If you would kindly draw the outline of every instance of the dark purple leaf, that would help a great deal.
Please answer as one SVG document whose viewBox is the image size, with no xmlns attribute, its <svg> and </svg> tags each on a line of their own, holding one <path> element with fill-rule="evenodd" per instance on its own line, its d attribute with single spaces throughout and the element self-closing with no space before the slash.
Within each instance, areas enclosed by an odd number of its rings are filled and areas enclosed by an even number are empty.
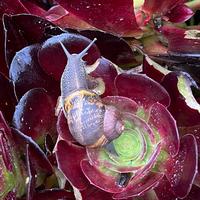
<svg viewBox="0 0 200 200">
<path fill-rule="evenodd" d="M 166 16 L 170 19 L 168 20 L 174 23 L 180 23 L 185 21 L 191 18 L 194 14 L 192 10 L 188 7 L 184 5 L 181 5 L 177 6 L 169 12 L 168 12 Z"/>
<path fill-rule="evenodd" d="M 146 12 L 150 14 L 154 14 L 157 13 L 158 15 L 162 14 L 162 15 L 167 13 L 170 9 L 171 10 L 178 5 L 180 5 L 184 3 L 184 0 L 167 0 L 160 2 L 156 0 L 145 0 L 144 3 L 143 7 L 142 9 Z"/>
<path fill-rule="evenodd" d="M 111 193 L 108 193 L 95 187 L 91 185 L 88 188 L 82 191 L 81 192 L 81 193 L 83 200 L 103 200 L 101 199 L 106 200 L 113 200 L 112 195 Z"/>
<path fill-rule="evenodd" d="M 69 182 L 75 187 L 80 190 L 84 190 L 88 185 L 89 184 L 82 171 L 81 170 L 80 164 L 81 160 L 85 158 L 86 154 L 85 150 L 83 147 L 72 144 L 69 144 L 63 140 L 59 140 L 56 145 L 55 150 L 58 166 L 58 167 L 63 173 Z"/>
<path fill-rule="evenodd" d="M 188 135 L 186 134 L 191 134 L 195 137 L 197 144 L 198 152 L 200 152 L 200 125 L 196 125 L 198 126 L 184 127 L 180 127 L 179 130 L 181 136 Z M 199 173 L 200 175 L 200 167 L 198 167 L 198 174 L 195 179 L 195 183 L 196 181 L 199 185 L 200 181 L 200 178 Z M 198 155 L 198 166 L 200 166 L 200 155 Z"/>
<path fill-rule="evenodd" d="M 120 193 L 118 194 L 114 194 L 113 197 L 115 199 L 122 199 L 135 196 L 139 196 L 143 194 L 147 191 L 157 186 L 159 182 L 163 177 L 163 174 L 151 172 L 151 173 L 138 182 L 134 182 L 134 179 L 132 179 L 132 183 L 131 181 L 126 188 Z"/>
<path fill-rule="evenodd" d="M 45 13 L 45 18 L 49 21 L 64 29 L 72 29 L 76 32 L 75 30 L 96 30 L 96 28 L 95 28 L 89 24 L 85 21 L 81 19 L 80 18 L 80 17 L 75 15 L 71 13 L 70 13 L 61 6 L 59 5 L 55 5 Z"/>
<path fill-rule="evenodd" d="M 189 194 L 186 199 L 189 200 L 199 200 L 200 194 L 200 188 L 198 186 L 194 185 L 193 185 L 191 190 Z"/>
<path fill-rule="evenodd" d="M 120 112 L 129 112 L 133 114 L 136 113 L 136 112 L 138 108 L 138 104 L 134 101 L 133 100 L 126 97 L 120 96 L 106 96 L 106 97 L 102 99 L 103 103 L 107 105 L 111 105 L 116 107 Z"/>
<path fill-rule="evenodd" d="M 4 75 L 8 76 L 8 69 L 5 58 L 4 47 L 4 35 L 3 24 L 4 23 L 0 22 L 0 39 L 1 37 L 0 42 L 0 73 L 4 74 Z"/>
<path fill-rule="evenodd" d="M 181 136 L 183 136 L 187 134 L 192 134 L 195 138 L 197 143 L 198 151 L 199 153 L 200 151 L 200 125 L 196 125 L 198 126 L 183 127 L 179 127 L 179 132 Z M 200 171 L 200 167 L 198 170 Z"/>
<path fill-rule="evenodd" d="M 169 106 L 170 100 L 170 98 L 166 90 L 159 84 L 153 80 L 144 75 L 138 74 L 125 74 L 125 73 L 117 76 L 115 82 L 117 91 L 119 96 L 125 96 L 130 98 L 134 100 L 137 104 L 146 107 L 144 108 L 148 108 L 152 105 L 157 102 L 159 102 L 165 106 Z"/>
<path fill-rule="evenodd" d="M 160 137 L 161 142 L 162 140 L 162 145 L 169 154 L 173 156 L 177 154 L 179 150 L 179 134 L 177 129 L 176 122 L 172 116 L 169 112 L 164 106 L 159 103 L 154 103 L 150 109 L 150 114 L 148 124 L 159 133 Z"/>
<path fill-rule="evenodd" d="M 141 64 L 138 59 L 137 61 L 138 52 L 133 52 L 131 48 L 128 44 L 123 38 L 119 37 L 106 33 L 98 31 L 91 31 L 87 30 L 85 31 L 81 31 L 80 34 L 85 36 L 91 39 L 92 40 L 97 37 L 97 41 L 95 42 L 98 47 L 100 51 L 102 56 L 108 59 L 117 65 L 122 68 L 129 68 L 135 66 L 139 66 L 137 65 Z"/>
<path fill-rule="evenodd" d="M 5 1 L 1 1 L 0 8 L 0 18 L 2 18 L 3 14 L 7 13 L 8 14 L 28 13 L 28 9 L 27 11 L 24 6 L 21 4 L 19 0 L 3 0 Z M 1 38 L 0 43 L 0 64 L 1 62 L 0 70 L 4 75 L 8 75 L 8 70 L 6 64 L 4 49 L 4 38 L 5 40 L 3 25 L 2 20 L 0 23 L 0 34 Z"/>
<path fill-rule="evenodd" d="M 39 43 L 34 45 L 28 46 L 17 52 L 12 61 L 10 67 L 9 76 L 12 81 L 13 81 L 17 95 L 19 98 L 29 90 L 33 88 L 37 88 L 40 87 L 52 92 L 55 90 L 57 91 L 59 87 L 59 83 L 56 82 L 44 73 L 44 72 L 39 65 L 37 58 L 37 54 L 40 47 Z"/>
<path fill-rule="evenodd" d="M 60 189 L 54 188 L 52 189 L 47 189 L 36 192 L 34 196 L 33 200 L 42 200 L 46 199 L 51 200 L 56 200 L 60 199 L 65 200 L 74 200 L 74 196 L 72 192 L 67 191 L 63 189 Z"/>
<path fill-rule="evenodd" d="M 160 83 L 163 78 L 166 75 L 160 70 L 158 69 L 160 68 L 156 68 L 157 63 L 153 63 L 155 62 L 148 57 L 144 57 L 143 64 L 143 73 L 147 75 L 147 76 Z M 158 66 L 161 68 L 162 68 L 162 66 Z"/>
<path fill-rule="evenodd" d="M 169 182 L 165 176 L 164 176 L 162 180 L 160 180 L 158 186 L 154 188 L 154 189 L 159 200 L 175 200 L 177 199 L 174 195 L 171 187 Z"/>
<path fill-rule="evenodd" d="M 68 123 L 66 118 L 63 112 L 60 112 L 58 116 L 57 125 L 57 130 L 59 137 L 69 143 L 76 143 L 75 139 L 72 136 L 70 132 L 68 127 Z"/>
<path fill-rule="evenodd" d="M 23 155 L 26 151 L 26 146 L 28 143 L 29 147 L 29 154 L 31 158 L 31 162 L 34 166 L 34 169 L 39 169 L 47 173 L 48 174 L 52 174 L 53 172 L 53 168 L 51 164 L 45 154 L 38 145 L 36 142 L 31 139 L 32 138 L 24 134 L 20 131 L 16 129 L 12 129 L 12 134 L 18 148 L 22 153 Z"/>
<path fill-rule="evenodd" d="M 100 0 L 95 1 L 89 0 L 80 3 L 80 1 L 78 0 L 73 0 L 67 1 L 61 0 L 57 0 L 58 3 L 71 13 L 79 17 L 96 28 L 104 30 L 104 31 L 112 33 L 116 35 L 137 35 L 139 30 L 133 10 L 134 10 L 133 5 L 133 1 L 131 0 L 110 0 L 112 1 Z"/>
<path fill-rule="evenodd" d="M 172 26 L 163 26 L 162 28 L 162 32 L 165 37 L 167 38 L 168 42 L 168 49 L 170 54 L 178 55 L 181 54 L 194 54 L 190 56 L 195 56 L 195 54 L 198 54 L 199 56 L 200 48 L 200 43 L 199 36 L 200 30 L 197 26 L 196 30 L 195 28 L 191 29 L 186 30 L 188 29 L 179 28 Z"/>
<path fill-rule="evenodd" d="M 20 100 L 17 106 L 13 116 L 13 126 L 21 131 L 25 134 L 32 137 L 32 138 L 40 144 L 44 144 L 44 140 L 47 133 L 51 135 L 55 138 L 56 137 L 56 133 L 55 126 L 56 126 L 54 110 L 55 106 L 55 103 L 51 96 L 50 97 L 44 89 L 38 88 L 35 89 L 29 90 Z"/>
<path fill-rule="evenodd" d="M 28 45 L 29 45 L 42 42 L 46 39 L 53 35 L 62 33 L 63 31 L 48 21 L 39 17 L 31 15 L 25 14 L 22 14 L 18 15 L 11 16 L 5 15 L 4 18 L 4 28 L 6 31 L 6 47 L 5 51 L 6 55 L 6 59 L 8 66 L 9 66 L 16 52 Z"/>
<path fill-rule="evenodd" d="M 189 134 L 187 135 L 186 135 L 181 138 L 180 149 L 178 155 L 173 158 L 170 159 L 167 168 L 166 176 L 169 181 L 172 188 L 172 190 L 179 198 L 183 198 L 187 196 L 190 191 L 195 177 L 197 172 L 198 160 L 198 155 L 197 144 L 194 136 Z"/>
<path fill-rule="evenodd" d="M 29 12 L 30 14 L 42 17 L 44 17 L 46 13 L 46 9 L 45 11 L 42 7 L 40 7 L 34 3 L 30 1 L 22 0 L 21 1 L 26 8 Z"/>
<path fill-rule="evenodd" d="M 60 44 L 60 42 L 62 42 L 70 53 L 79 53 L 92 41 L 87 38 L 83 36 L 76 34 L 68 33 L 64 33 L 66 34 L 63 34 L 52 37 L 45 42 L 42 46 L 42 47 L 39 51 L 38 56 L 39 62 L 41 66 L 47 74 L 51 75 L 54 79 L 59 80 L 60 80 L 63 71 L 67 63 L 67 59 L 62 48 Z M 100 56 L 99 50 L 97 48 L 95 44 L 88 51 L 88 55 L 83 59 L 85 60 L 90 64 L 94 63 Z"/>
<path fill-rule="evenodd" d="M 32 200 L 35 188 L 36 181 L 35 178 L 36 173 L 31 161 L 31 155 L 29 145 L 28 143 L 26 146 L 26 163 L 28 174 L 29 181 L 28 182 L 27 187 L 26 200 Z"/>
<path fill-rule="evenodd" d="M 28 1 L 45 10 L 51 9 L 50 8 L 56 4 L 55 0 L 30 0 Z M 26 6 L 26 0 L 21 0 L 21 1 L 24 6 L 24 2 Z"/>
<path fill-rule="evenodd" d="M 14 91 L 13 86 L 5 76 L 0 73 L 0 106 L 0 110 L 3 112 L 4 116 L 9 123 L 12 119 L 12 116 L 14 112 L 15 108 L 16 100 L 14 93 Z"/>
<path fill-rule="evenodd" d="M 138 197 L 133 197 L 126 199 L 129 200 L 158 200 L 158 198 L 154 190 L 152 189 L 150 190 L 149 190 L 143 194 Z"/>
<path fill-rule="evenodd" d="M 152 55 L 151 58 L 158 63 L 163 66 L 168 66 L 168 70 L 169 69 L 172 71 L 183 71 L 189 73 L 196 82 L 200 83 L 200 65 L 199 63 L 200 59 L 200 55 L 190 54 L 183 54 L 171 55 L 171 53 L 169 54 L 165 53 L 167 54 L 164 54 Z M 151 78 L 151 75 L 150 76 Z"/>
<path fill-rule="evenodd" d="M 7 136 L 5 137 L 9 137 L 7 138 L 12 137 L 11 134 L 10 128 L 7 123 L 4 117 L 2 112 L 0 110 L 0 130 L 6 133 Z"/>
<path fill-rule="evenodd" d="M 116 76 L 117 76 L 117 71 L 113 64 L 108 60 L 102 57 L 98 60 L 99 63 L 97 67 L 94 71 L 90 73 L 91 76 L 97 78 L 101 78 L 103 81 L 105 85 L 105 93 L 104 91 L 103 96 L 114 95 L 115 93 L 114 81 Z"/>
<path fill-rule="evenodd" d="M 0 130 L 0 151 L 1 161 L 0 159 L 1 165 L 1 173 L 3 173 L 2 170 L 8 171 L 11 172 L 13 171 L 13 166 L 14 168 L 12 161 L 13 163 L 11 152 L 11 148 L 10 143 L 7 136 L 7 133 L 2 130 L 1 130 Z M 0 129 L 1 129 L 3 128 L 1 126 Z M 3 180 L 3 175 L 2 178 Z M 4 184 L 3 182 L 2 184 Z M 1 181 L 2 183 L 2 180 Z"/>
<path fill-rule="evenodd" d="M 3 13 L 12 14 L 23 13 L 25 12 L 26 14 L 27 10 L 26 9 L 23 5 L 19 0 L 5 0 L 1 2 L 0 7 L 0 15 L 2 18 Z"/>
</svg>

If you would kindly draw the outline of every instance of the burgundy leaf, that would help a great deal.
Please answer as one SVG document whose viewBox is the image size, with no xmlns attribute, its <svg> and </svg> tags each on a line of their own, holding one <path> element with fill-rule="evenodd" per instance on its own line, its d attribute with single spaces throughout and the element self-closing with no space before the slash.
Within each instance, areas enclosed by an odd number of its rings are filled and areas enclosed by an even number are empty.
<svg viewBox="0 0 200 200">
<path fill-rule="evenodd" d="M 200 151 L 200 125 L 196 125 L 198 126 L 183 127 L 179 127 L 179 132 L 181 136 L 183 136 L 187 134 L 192 134 L 195 138 L 197 143 L 198 151 L 199 153 Z M 200 171 L 200 168 L 197 169 Z"/>
<path fill-rule="evenodd" d="M 172 26 L 163 26 L 162 28 L 162 32 L 165 37 L 167 38 L 168 42 L 168 49 L 171 54 L 176 54 L 174 55 L 181 54 L 194 54 L 190 56 L 194 56 L 195 54 L 199 54 L 200 48 L 200 42 L 198 34 L 199 34 L 200 29 L 197 27 L 197 29 L 188 29 L 179 28 Z"/>
<path fill-rule="evenodd" d="M 11 134 L 10 128 L 7 123 L 4 117 L 2 112 L 0 110 L 0 130 L 6 133 L 6 138 L 12 137 Z"/>
<path fill-rule="evenodd" d="M 5 0 L 1 2 L 0 7 L 0 15 L 2 18 L 3 13 L 11 14 L 26 13 L 27 11 L 25 7 L 23 5 L 19 0 Z"/>
<path fill-rule="evenodd" d="M 104 91 L 103 96 L 114 95 L 115 93 L 114 82 L 115 78 L 117 75 L 117 71 L 113 64 L 108 60 L 102 57 L 98 60 L 99 63 L 97 67 L 94 71 L 90 73 L 91 76 L 96 78 L 100 78 L 104 81 L 105 87 L 105 93 Z"/>
<path fill-rule="evenodd" d="M 37 53 L 40 47 L 39 43 L 34 45 L 28 46 L 17 52 L 12 61 L 10 67 L 9 75 L 10 79 L 14 82 L 16 92 L 18 97 L 20 97 L 30 89 L 39 87 L 47 89 L 49 91 L 58 90 L 59 84 L 60 83 L 57 83 L 44 73 L 44 72 L 39 65 L 37 58 Z"/>
<path fill-rule="evenodd" d="M 51 164 L 45 154 L 38 145 L 36 142 L 31 139 L 32 138 L 24 134 L 20 131 L 16 129 L 12 129 L 12 134 L 14 139 L 15 139 L 17 147 L 18 147 L 19 151 L 22 151 L 22 153 L 26 152 L 26 148 L 27 144 L 29 145 L 28 152 L 31 158 L 31 162 L 34 166 L 34 169 L 39 169 L 47 173 L 48 174 L 52 174 L 53 172 L 53 168 Z"/>
<path fill-rule="evenodd" d="M 62 33 L 63 31 L 51 23 L 46 20 L 36 16 L 25 14 L 21 14 L 19 15 L 15 15 L 11 16 L 5 15 L 4 18 L 4 27 L 6 35 L 6 50 L 5 48 L 6 55 L 6 59 L 8 66 L 9 66 L 16 52 L 23 48 L 24 47 L 31 44 L 43 42 L 46 39 L 53 35 Z"/>
<path fill-rule="evenodd" d="M 106 200 L 113 200 L 112 195 L 111 193 L 108 193 L 95 187 L 91 185 L 88 188 L 82 191 L 81 192 L 81 193 L 83 200 L 103 200 L 101 199 Z"/>
<path fill-rule="evenodd" d="M 70 53 L 79 53 L 92 41 L 87 38 L 83 36 L 76 34 L 69 33 L 65 33 L 57 36 L 52 37 L 46 41 L 45 42 L 42 46 L 42 47 L 39 51 L 38 56 L 39 62 L 41 66 L 47 74 L 51 75 L 54 79 L 59 80 L 60 80 L 63 70 L 67 63 L 67 59 L 60 44 L 60 42 L 62 42 Z M 91 64 L 95 62 L 100 56 L 99 50 L 97 48 L 95 44 L 88 51 L 88 55 L 84 57 L 88 64 Z"/>
<path fill-rule="evenodd" d="M 180 5 L 178 6 L 177 6 L 169 12 L 168 13 L 166 16 L 170 19 L 168 20 L 175 23 L 180 23 L 185 21 L 192 17 L 194 13 L 193 12 L 190 8 L 184 5 Z"/>
<path fill-rule="evenodd" d="M 115 36 L 105 32 L 95 31 L 85 30 L 87 31 L 81 31 L 80 34 L 85 36 L 91 39 L 92 40 L 97 37 L 97 41 L 95 42 L 98 47 L 100 51 L 102 56 L 108 59 L 120 67 L 130 67 L 137 66 L 140 64 L 136 57 L 138 56 L 137 52 L 133 52 L 130 46 L 123 38 Z"/>
<path fill-rule="evenodd" d="M 84 174 L 90 182 L 93 185 L 107 192 L 112 193 L 118 193 L 122 191 L 123 191 L 123 187 L 117 184 L 117 180 L 116 180 L 118 177 L 110 175 L 104 174 L 104 173 L 99 171 L 98 169 L 91 165 L 90 164 L 88 160 L 82 160 L 81 163 L 81 168 Z"/>
<path fill-rule="evenodd" d="M 158 186 L 154 188 L 154 189 L 159 200 L 175 200 L 177 199 L 174 195 L 171 187 L 169 182 L 165 176 L 164 176 L 162 180 L 160 181 L 159 182 Z"/>
<path fill-rule="evenodd" d="M 115 82 L 117 91 L 119 96 L 125 96 L 130 98 L 134 100 L 138 105 L 141 105 L 148 109 L 153 103 L 159 102 L 165 106 L 168 106 L 170 102 L 170 98 L 166 90 L 159 84 L 153 80 L 144 75 L 138 74 L 125 74 L 125 73 L 117 76 Z"/>
<path fill-rule="evenodd" d="M 141 196 L 142 200 L 159 200 L 154 190 L 152 189 L 148 191 L 144 193 L 145 194 Z M 137 200 L 139 198 L 136 197 L 135 199 L 134 197 L 133 200 Z M 131 200 L 132 200 L 132 198 L 130 199 Z"/>
<path fill-rule="evenodd" d="M 21 0 L 21 1 L 26 8 L 29 12 L 30 13 L 33 15 L 44 17 L 46 13 L 46 9 L 45 11 L 42 7 L 40 7 L 32 2 L 31 1 Z"/>
<path fill-rule="evenodd" d="M 106 97 L 102 99 L 103 103 L 107 105 L 111 105 L 116 107 L 119 111 L 124 112 L 129 112 L 133 114 L 136 113 L 136 112 L 138 108 L 138 104 L 133 100 L 129 98 L 121 96 L 106 96 Z"/>
<path fill-rule="evenodd" d="M 36 192 L 34 196 L 33 200 L 42 200 L 46 199 L 51 200 L 56 200 L 60 199 L 65 200 L 74 200 L 74 196 L 72 192 L 67 191 L 63 189 L 60 189 L 54 188 L 52 189 L 47 189 Z"/>
<path fill-rule="evenodd" d="M 153 104 L 150 110 L 150 114 L 148 124 L 158 132 L 161 138 L 162 144 L 169 154 L 173 156 L 177 154 L 179 150 L 179 134 L 177 129 L 176 122 L 172 116 L 169 112 L 164 106 L 159 103 L 154 103 L 156 104 Z"/>
<path fill-rule="evenodd" d="M 96 28 L 104 30 L 104 31 L 119 35 L 135 35 L 139 31 L 135 16 L 133 10 L 134 10 L 133 5 L 133 1 L 131 0 L 113 0 L 109 1 L 103 0 L 99 0 L 95 1 L 89 0 L 82 2 L 78 0 L 73 0 L 67 1 L 61 0 L 57 0 L 58 3 L 71 13 L 79 17 Z"/>
<path fill-rule="evenodd" d="M 189 134 L 191 134 L 195 137 L 197 144 L 198 152 L 200 152 L 200 125 L 196 125 L 198 126 L 184 127 L 180 127 L 179 130 L 181 136 Z M 200 167 L 198 167 L 198 174 L 195 178 L 195 182 L 196 182 L 200 183 L 200 175 L 199 177 L 200 171 Z M 198 154 L 198 166 L 200 166 L 200 159 Z"/>
<path fill-rule="evenodd" d="M 60 112 L 58 116 L 57 125 L 57 130 L 59 137 L 69 143 L 76 143 L 75 139 L 72 136 L 70 132 L 68 127 L 68 123 L 66 118 L 63 112 Z"/>
<path fill-rule="evenodd" d="M 7 13 L 8 14 L 28 13 L 28 9 L 27 11 L 24 6 L 23 6 L 19 0 L 3 0 L 5 1 L 1 1 L 0 8 L 0 18 L 2 19 L 3 14 Z M 1 62 L 0 72 L 1 72 L 5 75 L 7 75 L 7 69 L 5 57 L 4 48 L 4 43 L 5 45 L 4 38 L 5 40 L 3 25 L 1 21 L 0 24 L 0 34 L 1 38 L 0 43 L 0 64 Z"/>
<path fill-rule="evenodd" d="M 78 16 L 71 13 L 70 13 L 61 6 L 59 5 L 55 5 L 45 13 L 45 18 L 49 21 L 55 24 L 64 29 L 69 28 L 69 29 L 82 30 L 91 30 L 96 29 L 85 21 L 81 19 Z"/>
<path fill-rule="evenodd" d="M 56 20 L 60 20 L 58 19 L 65 17 L 63 16 L 69 15 L 69 12 L 63 8 L 63 7 L 59 5 L 54 5 L 56 6 L 51 7 L 45 15 L 46 19 L 50 20 L 48 21 L 54 21 L 52 22 L 56 24 L 55 21 Z"/>
<path fill-rule="evenodd" d="M 29 146 L 29 144 L 27 144 L 26 147 L 26 163 L 28 174 L 29 182 L 28 180 L 27 189 L 26 200 L 32 200 L 35 188 L 36 181 L 35 178 L 36 173 L 34 168 L 33 167 L 31 160 L 30 156 L 31 157 Z"/>
<path fill-rule="evenodd" d="M 1 173 L 3 173 L 2 170 L 4 167 L 10 172 L 14 171 L 13 170 L 13 166 L 14 168 L 12 161 L 13 163 L 11 152 L 11 148 L 10 143 L 7 136 L 7 133 L 1 130 L 0 130 L 0 151 L 1 161 L 0 159 L 1 165 Z M 2 129 L 2 127 L 0 127 L 0 129 Z M 3 180 L 3 175 L 2 178 Z M 1 181 L 2 183 L 2 180 Z"/>
<path fill-rule="evenodd" d="M 48 1 L 44 0 L 30 0 L 28 1 L 45 10 L 46 10 L 50 9 L 52 6 L 56 4 L 55 0 L 46 0 Z M 24 2 L 26 6 L 26 0 L 21 0 L 21 1 L 23 4 L 24 6 Z"/>
<path fill-rule="evenodd" d="M 163 78 L 165 75 L 166 74 L 162 73 L 162 71 L 157 68 L 154 67 L 154 63 L 150 63 L 151 59 L 148 57 L 144 57 L 143 64 L 143 73 L 147 75 L 147 76 L 160 83 Z"/>
<path fill-rule="evenodd" d="M 170 10 L 171 10 L 178 5 L 179 5 L 183 4 L 185 0 L 167 0 L 160 2 L 156 0 L 145 0 L 143 7 L 143 10 L 148 13 L 151 14 L 157 13 L 158 15 L 161 14 L 165 14 Z"/>
<path fill-rule="evenodd" d="M 199 83 L 200 83 L 200 66 L 199 62 L 200 58 L 198 54 L 197 55 L 193 54 L 180 54 L 174 55 L 176 54 L 171 55 L 171 53 L 165 53 L 167 54 L 163 54 L 151 55 L 151 59 L 152 59 L 158 63 L 163 66 L 168 66 L 168 68 L 172 71 L 182 71 L 186 72 L 191 75 L 194 80 Z M 150 68 L 149 70 L 149 74 L 148 72 L 147 75 L 154 79 L 155 78 L 151 76 L 154 74 L 150 72 Z"/>
<path fill-rule="evenodd" d="M 187 135 L 186 135 L 181 138 L 180 149 L 178 155 L 175 157 L 170 159 L 167 168 L 166 176 L 169 181 L 173 191 L 179 198 L 183 198 L 187 196 L 190 191 L 195 177 L 197 172 L 198 160 L 198 155 L 197 144 L 194 136 L 189 134 Z"/>
<path fill-rule="evenodd" d="M 185 73 L 177 72 L 172 72 L 167 75 L 164 78 L 162 82 L 162 84 L 168 92 L 171 98 L 171 103 L 169 109 L 170 112 L 173 116 L 177 122 L 177 125 L 180 126 L 194 126 L 200 123 L 200 116 L 199 111 L 192 108 L 187 105 L 186 100 L 180 92 L 178 88 L 178 79 L 182 76 L 183 76 L 187 83 L 187 87 L 195 86 L 195 84 L 193 80 Z"/>
<path fill-rule="evenodd" d="M 134 196 L 139 196 L 143 194 L 147 191 L 157 186 L 159 182 L 163 177 L 163 174 L 151 172 L 148 176 L 144 177 L 141 181 L 140 179 L 139 182 L 134 182 L 134 177 L 132 180 L 128 185 L 122 192 L 118 194 L 114 194 L 113 197 L 115 199 L 122 199 Z"/>
<path fill-rule="evenodd" d="M 51 135 L 55 138 L 56 137 L 56 133 L 55 126 L 56 126 L 54 110 L 55 106 L 55 103 L 53 99 L 49 96 L 45 90 L 40 88 L 36 88 L 36 89 L 29 90 L 20 100 L 17 106 L 13 116 L 13 126 L 21 131 L 27 135 L 30 136 L 41 145 L 44 143 L 44 139 L 47 133 Z"/>
<path fill-rule="evenodd" d="M 81 160 L 85 158 L 86 154 L 85 150 L 84 148 L 73 144 L 69 144 L 63 140 L 59 140 L 56 145 L 55 150 L 58 166 L 58 167 L 63 173 L 69 182 L 75 187 L 80 190 L 84 190 L 88 185 L 89 184 L 87 180 L 81 170 L 80 164 Z"/>
<path fill-rule="evenodd" d="M 5 76 L 0 73 L 0 106 L 0 110 L 3 112 L 4 116 L 9 123 L 12 119 L 12 116 L 14 112 L 15 108 L 16 100 L 14 93 L 14 91 L 13 86 Z"/>
<path fill-rule="evenodd" d="M 193 185 L 191 190 L 188 196 L 187 195 L 187 200 L 199 200 L 200 194 L 200 188 L 198 187 L 199 186 Z"/>
</svg>

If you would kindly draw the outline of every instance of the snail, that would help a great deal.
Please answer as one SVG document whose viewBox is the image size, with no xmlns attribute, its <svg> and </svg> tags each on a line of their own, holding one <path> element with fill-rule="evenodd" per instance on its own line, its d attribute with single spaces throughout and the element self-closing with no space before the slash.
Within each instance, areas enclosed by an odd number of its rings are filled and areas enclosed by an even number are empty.
<svg viewBox="0 0 200 200">
<path fill-rule="evenodd" d="M 107 105 L 104 105 L 99 95 L 88 87 L 88 76 L 85 69 L 86 63 L 82 59 L 87 53 L 88 49 L 93 45 L 96 40 L 96 37 L 83 51 L 78 54 L 70 54 L 61 41 L 60 43 L 67 58 L 67 64 L 62 74 L 60 88 L 61 86 L 61 106 L 66 118 L 67 118 L 69 129 L 71 134 L 78 143 L 82 145 L 87 146 L 92 148 L 102 146 L 120 135 L 124 127 L 122 122 L 119 117 L 119 113 L 115 107 Z"/>
</svg>

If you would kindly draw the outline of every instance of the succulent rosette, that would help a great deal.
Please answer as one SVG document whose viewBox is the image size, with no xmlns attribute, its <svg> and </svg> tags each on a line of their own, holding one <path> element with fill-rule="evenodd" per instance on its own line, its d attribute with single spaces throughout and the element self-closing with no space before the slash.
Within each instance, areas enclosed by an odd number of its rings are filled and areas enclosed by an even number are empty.
<svg viewBox="0 0 200 200">
<path fill-rule="evenodd" d="M 5 0 L 0 6 L 0 14 L 2 18 L 0 25 L 0 47 L 0 109 L 2 113 L 0 117 L 0 198 L 4 200 L 19 199 L 35 200 L 46 199 L 50 200 L 63 199 L 101 200 L 122 199 L 164 200 L 187 199 L 198 200 L 200 193 L 199 159 L 200 143 L 200 111 L 198 63 L 199 53 L 199 31 L 197 27 L 188 29 L 180 28 L 170 25 L 161 26 L 166 22 L 184 22 L 194 14 L 191 10 L 182 0 L 176 1 L 167 0 L 162 2 L 146 0 L 142 1 L 89 1 L 64 1 L 60 0 L 47 2 L 41 1 Z M 80 54 L 89 44 L 91 46 L 84 57 L 84 73 L 86 74 L 87 92 L 97 95 L 95 100 L 80 92 L 83 102 L 89 99 L 90 104 L 83 103 L 80 111 L 81 120 L 85 120 L 77 130 L 88 129 L 87 134 L 79 137 L 70 130 L 75 121 L 70 121 L 63 106 L 59 104 L 62 75 L 70 59 L 64 54 Z M 123 38 L 120 36 L 144 36 L 148 33 L 154 34 L 140 40 Z M 99 122 L 96 110 L 103 107 L 103 114 Z M 83 143 L 85 139 L 92 141 L 88 146 Z M 157 48 L 152 54 L 151 43 Z M 96 42 L 91 44 L 94 38 L 98 38 Z M 93 110 L 88 110 L 91 105 Z M 155 33 L 152 28 L 159 32 Z M 167 40 L 163 42 L 164 36 Z M 190 61 L 185 60 L 190 57 Z"/>
<path fill-rule="evenodd" d="M 110 199 L 127 199 L 131 197 L 144 196 L 148 198 L 152 195 L 158 199 L 183 198 L 187 196 L 195 177 L 197 173 L 197 142 L 193 134 L 184 134 L 185 136 L 180 139 L 180 137 L 175 120 L 167 108 L 171 103 L 169 95 L 162 85 L 142 74 L 123 74 L 116 75 L 113 89 L 118 96 L 109 96 L 102 98 L 105 105 L 109 107 L 108 112 L 105 116 L 104 125 L 109 121 L 109 126 L 104 126 L 104 132 L 110 131 L 108 137 L 115 138 L 103 146 L 98 148 L 85 147 L 81 146 L 74 140 L 70 134 L 64 114 L 60 112 L 57 125 L 58 132 L 60 137 L 56 146 L 56 152 L 58 165 L 72 185 L 81 191 L 87 188 L 89 183 L 110 194 Z M 167 187 L 162 185 L 164 181 L 169 186 L 171 197 L 168 198 L 165 193 L 159 193 Z M 121 134 L 116 136 L 119 127 L 115 120 L 119 118 L 123 125 Z M 183 82 L 187 80 L 186 74 L 178 76 Z M 169 73 L 166 77 L 174 76 L 174 74 Z M 184 179 L 187 175 L 187 181 Z"/>
</svg>

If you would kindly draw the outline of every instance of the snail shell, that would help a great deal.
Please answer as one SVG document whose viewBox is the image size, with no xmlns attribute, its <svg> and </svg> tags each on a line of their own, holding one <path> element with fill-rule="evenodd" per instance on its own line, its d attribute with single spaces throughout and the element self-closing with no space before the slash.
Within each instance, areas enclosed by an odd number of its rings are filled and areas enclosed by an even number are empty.
<svg viewBox="0 0 200 200">
<path fill-rule="evenodd" d="M 104 137 L 103 132 L 103 125 L 104 121 L 105 107 L 102 103 L 99 97 L 99 96 L 92 92 L 85 90 L 81 90 L 73 93 L 66 99 L 65 104 L 64 110 L 65 110 L 67 114 L 67 118 L 70 131 L 73 136 L 79 143 L 83 145 L 92 146 L 96 143 L 97 147 L 99 143 L 102 145 L 107 142 L 107 139 Z"/>
</svg>

